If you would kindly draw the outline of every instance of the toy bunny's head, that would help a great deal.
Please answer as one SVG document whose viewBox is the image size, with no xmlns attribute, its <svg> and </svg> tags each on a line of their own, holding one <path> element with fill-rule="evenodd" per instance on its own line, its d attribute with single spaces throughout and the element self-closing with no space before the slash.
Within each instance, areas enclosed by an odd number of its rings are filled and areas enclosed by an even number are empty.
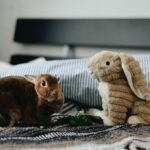
<svg viewBox="0 0 150 150">
<path fill-rule="evenodd" d="M 133 58 L 133 57 L 123 53 L 119 53 L 108 51 L 102 51 L 93 56 L 87 63 L 87 70 L 93 77 L 95 79 L 99 82 L 103 81 L 106 82 L 110 82 L 118 79 L 122 79 L 123 78 L 127 80 L 129 85 L 131 89 L 138 98 L 150 100 L 150 91 L 147 85 L 147 81 L 144 78 L 144 74 L 143 74 L 138 61 Z"/>
<path fill-rule="evenodd" d="M 124 76 L 123 70 L 121 66 L 121 60 L 119 56 L 120 55 L 116 55 L 118 54 L 113 52 L 107 51 L 103 51 L 99 53 L 98 53 L 95 55 L 88 61 L 87 65 L 87 69 L 90 74 L 99 82 L 101 81 L 105 81 L 107 82 L 112 81 L 118 79 L 119 79 Z"/>
</svg>

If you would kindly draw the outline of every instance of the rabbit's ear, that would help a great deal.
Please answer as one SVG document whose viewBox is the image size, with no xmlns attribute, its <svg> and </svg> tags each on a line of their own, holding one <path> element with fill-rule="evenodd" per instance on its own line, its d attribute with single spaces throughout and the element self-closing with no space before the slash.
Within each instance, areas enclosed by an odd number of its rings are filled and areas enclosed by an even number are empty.
<svg viewBox="0 0 150 150">
<path fill-rule="evenodd" d="M 24 75 L 25 79 L 34 84 L 35 82 L 36 76 L 34 75 Z"/>
<path fill-rule="evenodd" d="M 145 80 L 144 75 L 140 67 L 140 65 L 138 61 L 133 58 L 133 57 L 126 54 L 120 53 L 119 55 L 121 60 L 122 68 L 127 79 L 129 85 L 134 94 L 138 97 L 142 99 L 150 100 L 150 94 L 149 89 L 147 85 L 147 81 Z"/>
</svg>

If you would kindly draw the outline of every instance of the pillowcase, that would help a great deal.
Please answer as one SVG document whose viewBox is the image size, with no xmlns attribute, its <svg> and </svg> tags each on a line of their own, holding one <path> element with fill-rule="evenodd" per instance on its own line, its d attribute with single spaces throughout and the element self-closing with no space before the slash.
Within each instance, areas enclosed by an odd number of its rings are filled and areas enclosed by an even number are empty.
<svg viewBox="0 0 150 150">
<path fill-rule="evenodd" d="M 66 60 L 48 61 L 44 61 L 33 63 L 29 63 L 17 65 L 12 67 L 8 70 L 2 73 L 0 73 L 0 76 L 18 75 L 21 76 L 27 74 L 33 75 L 36 74 L 52 74 L 57 76 L 60 80 L 60 84 L 64 93 L 66 99 L 70 99 L 80 103 L 84 106 L 97 107 L 101 107 L 101 98 L 98 92 L 98 83 L 93 79 L 91 77 L 87 72 L 86 69 L 86 62 L 88 61 L 88 57 L 83 59 L 74 59 Z M 150 55 L 133 55 L 140 63 L 142 69 L 146 79 L 147 79 L 149 86 L 150 84 Z"/>
<path fill-rule="evenodd" d="M 12 65 L 6 62 L 0 61 L 0 72 L 1 72 L 5 71 L 11 67 L 12 67 Z"/>
<path fill-rule="evenodd" d="M 34 75 L 37 74 L 52 74 L 57 76 L 60 80 L 59 80 L 66 99 L 69 99 L 82 104 L 82 105 L 94 107 L 99 106 L 97 107 L 101 106 L 101 98 L 99 95 L 97 88 L 97 82 L 91 78 L 91 76 L 87 73 L 86 68 L 86 63 L 88 59 L 89 58 L 84 58 L 86 59 L 75 59 L 65 60 L 49 61 L 45 61 L 38 63 L 39 62 L 34 63 L 30 63 L 22 64 L 14 66 L 8 70 L 0 74 L 1 77 L 6 76 L 15 75 L 22 76 L 26 74 Z"/>
</svg>

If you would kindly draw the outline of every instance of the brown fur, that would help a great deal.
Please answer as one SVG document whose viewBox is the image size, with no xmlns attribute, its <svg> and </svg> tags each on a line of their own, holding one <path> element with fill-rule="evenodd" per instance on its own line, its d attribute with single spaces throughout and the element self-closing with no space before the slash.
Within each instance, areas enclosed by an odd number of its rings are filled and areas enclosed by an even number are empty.
<svg viewBox="0 0 150 150">
<path fill-rule="evenodd" d="M 136 123 L 142 123 L 146 122 L 146 119 L 150 119 L 143 113 L 146 113 L 146 109 L 144 110 L 142 105 L 137 106 L 136 102 L 137 103 L 141 103 L 146 105 L 149 104 L 150 96 L 150 90 L 147 85 L 147 81 L 144 79 L 144 75 L 140 67 L 139 62 L 134 59 L 133 57 L 123 53 L 118 53 L 107 51 L 103 51 L 99 53 L 98 53 L 89 60 L 87 64 L 87 68 L 90 74 L 98 81 L 99 85 L 99 91 L 101 95 L 103 100 L 104 118 L 106 119 L 106 123 L 105 122 L 103 123 L 110 125 L 119 124 L 124 124 L 127 118 L 127 114 L 131 109 L 134 116 L 129 117 L 128 122 L 133 124 Z M 142 108 L 143 112 L 139 112 Z"/>
<path fill-rule="evenodd" d="M 8 77 L 0 78 L 0 125 L 3 126 L 11 126 L 15 125 L 21 118 L 26 124 L 30 125 L 49 124 L 50 122 L 50 115 L 53 113 L 58 112 L 61 108 L 63 104 L 64 98 L 63 94 L 57 81 L 56 77 L 55 77 L 51 75 L 38 75 L 36 76 L 27 76 L 26 78 L 22 77 L 10 76 Z M 41 84 L 42 79 L 46 82 L 47 86 L 45 87 L 44 88 Z M 48 99 L 52 99 L 49 101 L 48 103 Z"/>
</svg>

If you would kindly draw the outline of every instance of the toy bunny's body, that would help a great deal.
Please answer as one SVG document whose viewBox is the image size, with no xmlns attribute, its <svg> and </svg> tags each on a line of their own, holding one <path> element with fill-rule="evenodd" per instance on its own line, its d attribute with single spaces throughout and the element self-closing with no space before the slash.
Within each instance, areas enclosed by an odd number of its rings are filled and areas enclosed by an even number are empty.
<svg viewBox="0 0 150 150">
<path fill-rule="evenodd" d="M 42 125 L 49 124 L 50 122 L 50 115 L 59 111 L 61 108 L 63 104 L 64 98 L 63 94 L 55 77 L 50 75 L 46 75 L 30 76 L 29 75 L 25 77 L 18 77 L 12 76 L 1 78 L 0 79 L 0 126 L 12 126 L 14 125 L 21 119 L 25 124 L 30 125 Z"/>
<path fill-rule="evenodd" d="M 103 111 L 99 115 L 103 118 L 104 124 L 109 125 L 121 124 L 125 123 L 128 114 L 133 106 L 135 106 L 134 103 L 138 101 L 142 101 L 142 100 L 146 101 L 150 100 L 150 94 L 148 86 L 147 88 L 147 83 L 142 72 L 138 62 L 132 57 L 128 55 L 121 53 L 116 53 L 108 51 L 104 51 L 97 54 L 90 59 L 87 65 L 87 68 L 90 74 L 98 81 L 99 87 L 99 92 L 102 97 L 102 103 Z M 129 118 L 129 123 L 133 123 L 140 122 L 139 120 L 140 116 L 132 116 L 132 118 Z"/>
<path fill-rule="evenodd" d="M 109 83 L 105 82 L 100 82 L 99 85 L 98 89 L 102 98 L 102 105 L 103 111 L 101 117 L 103 118 L 104 122 L 104 124 L 108 125 L 123 124 L 125 123 L 127 117 L 127 113 L 129 112 L 133 105 L 134 100 L 138 99 L 137 98 L 129 88 L 129 86 L 125 79 L 120 79 Z M 125 106 L 122 106 L 123 105 Z"/>
</svg>

